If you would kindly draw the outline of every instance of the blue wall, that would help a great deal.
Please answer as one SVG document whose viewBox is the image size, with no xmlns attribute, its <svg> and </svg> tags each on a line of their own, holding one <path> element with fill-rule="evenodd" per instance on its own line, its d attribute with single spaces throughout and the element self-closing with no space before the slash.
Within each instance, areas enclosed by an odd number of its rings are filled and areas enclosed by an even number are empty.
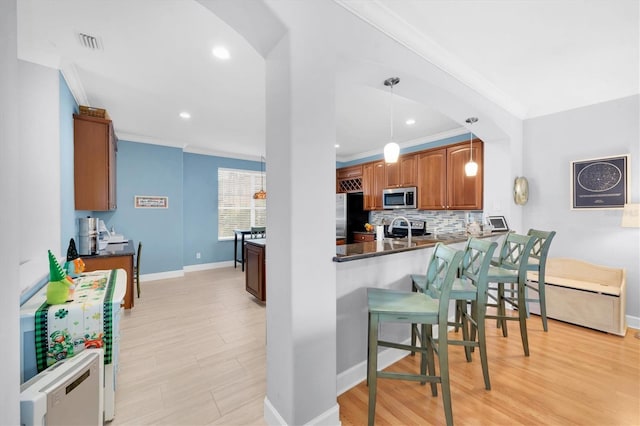
<svg viewBox="0 0 640 426">
<path fill-rule="evenodd" d="M 184 153 L 184 160 L 184 265 L 195 265 L 233 260 L 233 241 L 218 241 L 218 182 L 217 177 L 219 168 L 230 168 L 260 171 L 261 162 L 235 159 L 188 153 Z M 196 252 L 201 253 L 201 259 L 196 259 Z"/>
<path fill-rule="evenodd" d="M 454 136 L 436 141 L 421 144 L 405 148 L 401 148 L 400 155 L 438 147 L 452 144 L 464 141 L 469 141 L 469 133 Z M 376 155 L 343 162 L 336 162 L 336 167 L 339 168 L 380 160 L 385 157 L 381 154 L 380 155 Z"/>
<path fill-rule="evenodd" d="M 94 216 L 104 220 L 109 230 L 113 225 L 116 232 L 133 241 L 136 246 L 140 240 L 143 244 L 141 274 L 183 270 L 183 169 L 181 149 L 119 140 L 118 144 L 117 161 L 117 210 L 110 212 L 95 212 Z M 168 196 L 168 209 L 134 208 L 134 195 Z"/>
</svg>

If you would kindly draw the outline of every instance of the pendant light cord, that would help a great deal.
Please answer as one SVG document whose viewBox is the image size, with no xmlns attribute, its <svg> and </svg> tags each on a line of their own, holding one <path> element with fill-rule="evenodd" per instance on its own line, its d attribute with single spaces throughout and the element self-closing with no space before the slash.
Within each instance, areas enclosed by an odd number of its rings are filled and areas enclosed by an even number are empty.
<svg viewBox="0 0 640 426">
<path fill-rule="evenodd" d="M 393 93 L 393 88 L 394 84 L 390 84 L 390 142 L 393 142 Z"/>
</svg>

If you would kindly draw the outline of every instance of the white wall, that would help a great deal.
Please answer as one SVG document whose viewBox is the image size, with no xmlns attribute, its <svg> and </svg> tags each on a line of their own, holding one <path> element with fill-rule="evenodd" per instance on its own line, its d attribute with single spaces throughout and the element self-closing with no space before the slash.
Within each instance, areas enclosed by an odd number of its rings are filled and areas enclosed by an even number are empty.
<svg viewBox="0 0 640 426">
<path fill-rule="evenodd" d="M 267 226 L 270 230 L 267 251 L 267 393 L 265 417 L 269 424 L 339 424 L 339 413 L 336 396 L 336 301 L 335 266 L 331 260 L 335 252 L 335 209 L 335 39 L 325 31 L 329 26 L 326 13 L 334 6 L 331 2 L 275 2 L 273 9 L 277 17 L 288 24 L 289 32 L 266 58 L 267 82 L 267 163 L 269 167 L 269 179 L 267 185 Z M 312 242 L 305 230 L 313 230 L 314 237 Z"/>
<path fill-rule="evenodd" d="M 59 70 L 19 60 L 19 95 L 18 106 L 20 113 L 19 122 L 19 160 L 22 165 L 15 181 L 19 189 L 20 231 L 20 289 L 24 290 L 43 278 L 49 272 L 47 250 L 51 250 L 59 259 L 62 258 L 60 236 L 60 118 Z"/>
<path fill-rule="evenodd" d="M 570 257 L 612 267 L 622 267 L 627 269 L 627 315 L 635 317 L 630 319 L 629 324 L 640 328 L 640 229 L 621 228 L 621 210 L 570 210 L 570 161 L 626 154 L 630 154 L 630 202 L 640 203 L 640 94 L 639 95 L 527 120 L 524 127 L 524 169 L 530 185 L 530 200 L 523 208 L 525 231 L 530 227 L 546 230 L 556 230 L 557 234 L 551 246 L 550 257 Z"/>
<path fill-rule="evenodd" d="M 0 198 L 2 205 L 0 212 L 0 222 L 3 226 L 0 242 L 0 269 L 2 273 L 2 295 L 0 299 L 0 329 L 5 349 L 0 352 L 0 425 L 19 425 L 19 396 L 20 374 L 19 327 L 19 263 L 18 259 L 19 235 L 18 228 L 19 220 L 17 175 L 19 177 L 18 156 L 18 149 L 20 142 L 18 134 L 18 113 L 16 107 L 18 99 L 18 67 L 16 45 L 16 0 L 0 1 L 0 78 Z"/>
<path fill-rule="evenodd" d="M 0 320 L 3 340 L 9 350 L 2 351 L 0 359 L 0 425 L 19 424 L 19 395 L 20 377 L 19 300 L 20 292 L 48 274 L 47 249 L 51 250 L 60 257 L 60 191 L 59 138 L 59 71 L 17 60 L 16 46 L 16 1 L 0 2 L 0 54 L 2 65 L 0 73 L 0 153 L 0 194 L 2 201 L 2 236 L 0 244 L 0 266 L 3 276 L 3 295 L 0 299 Z"/>
</svg>

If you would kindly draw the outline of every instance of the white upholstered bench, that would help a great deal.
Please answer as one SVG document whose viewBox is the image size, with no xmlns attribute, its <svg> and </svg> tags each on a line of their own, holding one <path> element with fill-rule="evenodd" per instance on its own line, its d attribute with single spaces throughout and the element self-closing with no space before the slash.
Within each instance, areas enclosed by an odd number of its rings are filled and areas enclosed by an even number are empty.
<svg viewBox="0 0 640 426">
<path fill-rule="evenodd" d="M 574 259 L 562 258 L 548 258 L 546 265 L 545 281 L 547 317 L 622 336 L 626 334 L 626 271 L 622 268 L 611 268 Z M 528 278 L 537 285 L 538 274 L 534 272 L 529 272 Z M 539 307 L 531 305 L 531 312 L 539 314 Z"/>
</svg>

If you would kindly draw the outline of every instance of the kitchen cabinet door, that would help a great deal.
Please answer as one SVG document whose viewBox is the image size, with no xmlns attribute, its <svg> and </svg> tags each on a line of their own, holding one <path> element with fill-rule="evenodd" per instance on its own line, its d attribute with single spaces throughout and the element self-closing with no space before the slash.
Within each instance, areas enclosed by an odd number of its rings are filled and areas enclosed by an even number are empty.
<svg viewBox="0 0 640 426">
<path fill-rule="evenodd" d="M 375 241 L 375 233 L 367 232 L 361 232 L 357 231 L 352 233 L 354 242 L 368 242 Z"/>
<path fill-rule="evenodd" d="M 117 144 L 111 120 L 101 119 L 96 117 L 74 114 L 74 176 L 75 210 L 107 211 L 116 209 L 116 156 Z"/>
<path fill-rule="evenodd" d="M 404 155 L 399 159 L 400 169 L 400 181 L 399 186 L 403 187 L 414 186 L 416 185 L 417 171 L 417 154 L 407 154 L 409 155 Z"/>
<path fill-rule="evenodd" d="M 447 152 L 446 148 L 438 149 L 421 152 L 417 157 L 418 205 L 418 209 L 423 210 L 443 210 L 447 208 L 447 173 Z"/>
<path fill-rule="evenodd" d="M 385 183 L 384 188 L 391 188 L 412 186 L 416 186 L 417 162 L 417 156 L 413 154 L 399 156 L 398 162 L 385 165 Z"/>
<path fill-rule="evenodd" d="M 483 210 L 483 144 L 479 139 L 473 140 L 473 159 L 478 165 L 478 171 L 476 176 L 472 177 L 466 176 L 464 169 L 465 164 L 470 160 L 470 148 L 469 143 L 462 144 L 451 147 L 447 149 L 447 196 L 448 204 L 447 208 L 453 210 Z"/>
<path fill-rule="evenodd" d="M 266 253 L 265 255 L 266 248 L 263 246 L 247 243 L 246 243 L 244 248 L 245 252 L 246 269 L 245 276 L 245 287 L 247 292 L 264 302 L 266 301 Z"/>
<path fill-rule="evenodd" d="M 382 210 L 382 193 L 385 183 L 385 164 L 383 160 L 374 162 L 363 164 L 363 193 L 364 197 L 363 208 L 365 210 Z"/>
</svg>

